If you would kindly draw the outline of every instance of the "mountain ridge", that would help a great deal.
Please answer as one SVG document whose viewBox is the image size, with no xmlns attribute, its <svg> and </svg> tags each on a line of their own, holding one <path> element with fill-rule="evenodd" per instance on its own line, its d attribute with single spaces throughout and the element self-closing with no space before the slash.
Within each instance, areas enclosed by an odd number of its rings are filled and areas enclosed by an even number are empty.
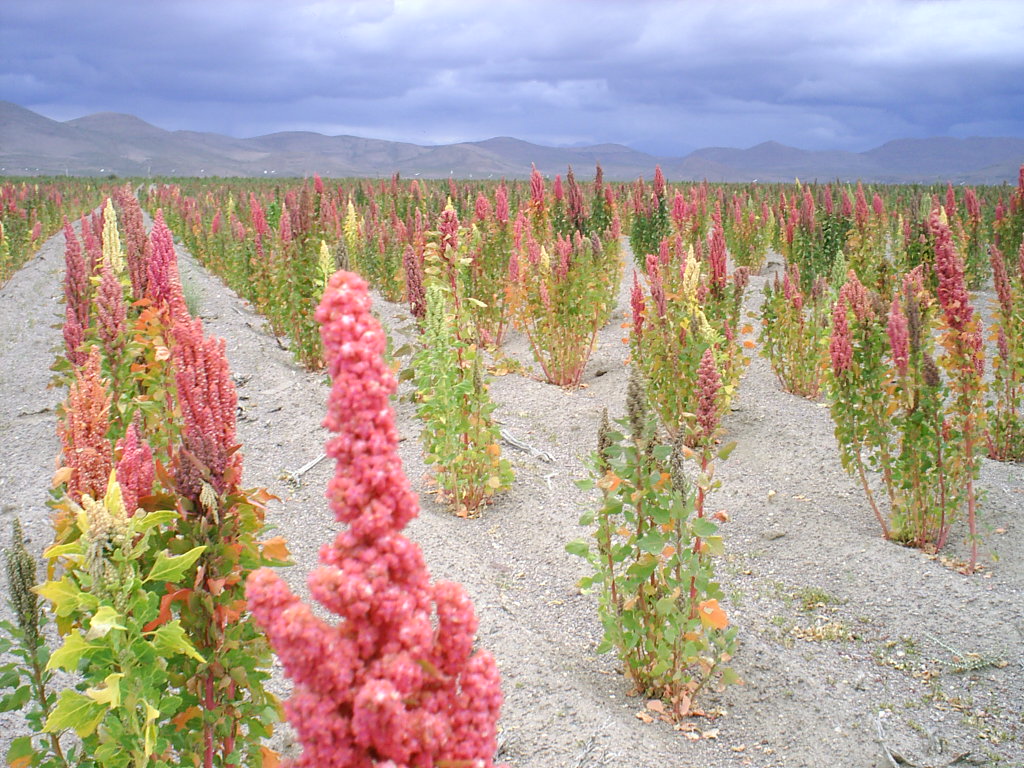
<svg viewBox="0 0 1024 768">
<path fill-rule="evenodd" d="M 902 183 L 1013 184 L 1024 158 L 1024 138 L 998 137 L 895 139 L 861 153 L 838 150 L 805 150 L 769 140 L 748 148 L 714 147 L 700 148 L 683 157 L 656 156 L 616 143 L 552 148 L 509 136 L 441 145 L 425 145 L 346 135 L 330 136 L 309 131 L 285 131 L 242 139 L 209 132 L 162 129 L 128 113 L 102 112 L 60 122 L 8 101 L 0 101 L 0 175 L 80 175 L 159 176 L 163 175 L 275 177 L 294 176 L 389 176 L 396 171 L 406 177 L 527 178 L 533 164 L 544 174 L 564 173 L 570 164 L 583 179 L 599 161 L 608 180 L 632 180 L 640 176 L 650 179 L 657 164 L 670 181 L 701 180 L 716 182 L 830 180 Z"/>
</svg>

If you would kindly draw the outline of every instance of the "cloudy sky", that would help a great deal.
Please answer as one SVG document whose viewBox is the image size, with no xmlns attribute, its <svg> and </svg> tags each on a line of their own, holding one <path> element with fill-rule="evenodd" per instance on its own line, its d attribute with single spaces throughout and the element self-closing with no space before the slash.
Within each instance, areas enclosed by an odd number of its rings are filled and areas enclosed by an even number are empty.
<svg viewBox="0 0 1024 768">
<path fill-rule="evenodd" d="M 510 135 L 550 146 L 615 142 L 660 155 L 682 155 L 701 146 L 748 147 L 769 139 L 803 148 L 863 150 L 900 136 L 1024 136 L 1024 3 L 1020 0 L 818 0 L 679 0 L 672 2 L 633 0 L 139 0 L 0 0 L 0 97 L 61 121 L 100 111 L 130 112 L 162 128 L 204 130 L 244 137 L 284 130 L 307 130 L 433 144 Z"/>
</svg>

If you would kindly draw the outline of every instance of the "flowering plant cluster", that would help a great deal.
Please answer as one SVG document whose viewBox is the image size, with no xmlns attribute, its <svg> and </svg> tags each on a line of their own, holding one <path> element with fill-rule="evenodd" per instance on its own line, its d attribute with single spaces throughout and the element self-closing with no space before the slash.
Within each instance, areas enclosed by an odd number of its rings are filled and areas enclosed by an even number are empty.
<svg viewBox="0 0 1024 768">
<path fill-rule="evenodd" d="M 528 216 L 521 211 L 513 230 L 513 250 L 508 269 L 508 281 L 513 292 L 514 322 L 528 336 L 534 356 L 541 367 L 548 382 L 571 388 L 579 387 L 586 365 L 592 353 L 598 330 L 608 322 L 621 277 L 620 230 L 618 217 L 613 212 L 607 231 L 584 233 L 593 227 L 587 222 L 568 235 L 554 234 L 550 220 L 549 204 L 541 177 L 535 170 L 532 184 L 533 196 L 528 207 Z"/>
<path fill-rule="evenodd" d="M 53 179 L 45 183 L 9 182 L 0 185 L 0 287 L 33 255 L 42 242 L 60 229 L 63 216 L 69 211 L 81 215 L 95 208 L 107 192 L 107 185 L 93 180 Z"/>
<path fill-rule="evenodd" d="M 1024 243 L 1022 243 L 1012 272 L 1008 271 L 1004 255 L 993 245 L 991 252 L 991 263 L 997 300 L 994 312 L 995 322 L 991 331 L 991 340 L 995 342 L 995 352 L 992 357 L 992 372 L 991 397 L 988 403 L 988 452 L 991 459 L 1018 461 L 1024 460 Z"/>
<path fill-rule="evenodd" d="M 206 338 L 200 321 L 189 317 L 181 291 L 171 236 L 159 215 L 149 241 L 123 249 L 112 206 L 106 206 L 100 228 L 87 225 L 85 251 L 68 225 L 66 293 L 69 319 L 85 318 L 85 327 L 65 335 L 70 361 L 64 364 L 70 390 L 58 417 L 63 465 L 54 477 L 55 542 L 46 552 L 49 579 L 32 590 L 48 601 L 62 639 L 56 651 L 38 654 L 49 669 L 77 672 L 77 683 L 55 695 L 36 685 L 37 714 L 46 713 L 37 738 L 17 739 L 13 748 L 24 765 L 96 764 L 105 766 L 196 765 L 206 768 L 262 764 L 266 752 L 260 745 L 276 718 L 276 699 L 264 690 L 270 650 L 251 622 L 244 621 L 244 579 L 255 567 L 287 559 L 282 541 L 259 542 L 268 493 L 241 489 L 241 459 L 235 437 L 236 400 L 221 341 Z M 59 746 L 72 730 L 79 739 L 70 751 Z M 135 201 L 121 195 L 123 207 Z"/>
<path fill-rule="evenodd" d="M 309 578 L 310 594 L 341 620 L 332 625 L 318 618 L 272 571 L 259 569 L 248 578 L 248 606 L 263 626 L 297 690 L 284 706 L 304 748 L 296 765 L 320 768 L 368 766 L 491 766 L 496 746 L 496 723 L 502 698 L 495 660 L 485 651 L 472 649 L 477 624 L 472 605 L 459 585 L 445 582 L 431 583 L 419 548 L 400 533 L 418 511 L 416 499 L 405 478 L 397 452 L 398 437 L 388 399 L 397 383 L 381 357 L 386 345 L 384 333 L 370 312 L 366 283 L 354 273 L 338 272 L 330 281 L 317 313 L 332 382 L 325 425 L 335 434 L 326 449 L 337 465 L 327 493 L 336 518 L 347 526 L 320 554 L 321 565 Z"/>
<path fill-rule="evenodd" d="M 740 339 L 740 311 L 750 272 L 741 266 L 728 275 L 724 235 L 720 222 L 716 222 L 708 238 L 707 255 L 696 255 L 692 248 L 684 248 L 681 238 L 676 238 L 672 247 L 664 240 L 657 256 L 647 256 L 646 291 L 635 272 L 631 296 L 632 320 L 629 340 L 632 361 L 642 372 L 653 407 L 671 437 L 688 433 L 687 423 L 697 412 L 697 372 L 706 350 L 711 349 L 722 381 L 718 404 L 720 416 L 727 411 L 747 359 L 742 350 Z"/>
<path fill-rule="evenodd" d="M 744 191 L 743 194 L 733 193 L 728 209 L 728 215 L 724 217 L 726 244 L 736 266 L 745 267 L 754 273 L 758 273 L 764 265 L 775 229 L 774 213 L 765 201 L 758 202 L 750 192 Z"/>
<path fill-rule="evenodd" d="M 844 467 L 856 472 L 885 537 L 933 551 L 946 545 L 951 525 L 963 516 L 965 504 L 972 545 L 970 569 L 976 564 L 976 493 L 973 485 L 978 471 L 978 448 L 984 432 L 983 359 L 980 330 L 965 287 L 963 263 L 953 248 L 950 230 L 937 210 L 931 225 L 937 236 L 935 261 L 938 287 L 937 298 L 927 289 L 921 266 L 905 276 L 888 307 L 881 297 L 867 289 L 851 271 L 835 302 L 830 349 L 829 398 Z M 867 478 L 869 469 L 879 473 L 888 498 L 890 514 L 884 515 Z"/>
</svg>

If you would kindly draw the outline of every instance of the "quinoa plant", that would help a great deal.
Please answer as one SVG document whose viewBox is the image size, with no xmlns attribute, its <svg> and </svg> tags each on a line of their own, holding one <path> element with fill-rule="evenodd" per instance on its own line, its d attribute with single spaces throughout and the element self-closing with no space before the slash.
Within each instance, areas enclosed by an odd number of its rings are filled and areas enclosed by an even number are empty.
<svg viewBox="0 0 1024 768">
<path fill-rule="evenodd" d="M 481 354 L 477 345 L 466 340 L 465 320 L 460 317 L 444 288 L 434 283 L 427 290 L 422 346 L 413 359 L 418 401 L 417 414 L 423 422 L 422 436 L 426 462 L 435 466 L 438 485 L 460 518 L 478 516 L 481 508 L 494 494 L 510 487 L 513 477 L 511 466 L 501 455 L 500 435 L 492 416 L 495 405 L 491 400 L 483 376 Z"/>
<path fill-rule="evenodd" d="M 618 288 L 621 272 L 617 232 L 613 223 L 612 231 L 604 241 L 596 235 L 586 238 L 577 233 L 570 238 L 560 236 L 545 245 L 533 238 L 530 232 L 525 233 L 512 257 L 509 271 L 514 293 L 516 321 L 529 338 L 534 357 L 540 365 L 548 382 L 570 388 L 578 387 L 596 341 L 597 332 L 609 320 Z"/>
<path fill-rule="evenodd" d="M 822 276 L 816 280 L 808 297 L 800 288 L 800 273 L 797 264 L 787 266 L 781 283 L 776 276 L 774 285 L 765 283 L 762 313 L 761 354 L 768 359 L 784 391 L 814 400 L 820 394 L 825 362 L 823 353 L 826 345 L 830 326 L 829 300 L 831 295 Z"/>
<path fill-rule="evenodd" d="M 690 432 L 699 453 L 696 484 L 687 480 L 683 444 L 658 444 L 656 420 L 647 412 L 647 400 L 635 370 L 630 382 L 626 418 L 619 423 L 624 432 L 613 431 L 605 414 L 598 436 L 598 450 L 592 461 L 593 478 L 579 482 L 582 489 L 600 488 L 602 496 L 601 508 L 583 515 L 579 524 L 596 527 L 593 541 L 576 540 L 566 550 L 587 560 L 595 573 L 580 580 L 580 587 L 599 589 L 599 613 L 605 633 L 598 652 L 616 651 L 635 692 L 665 701 L 674 720 L 689 714 L 699 693 L 714 680 L 726 685 L 739 679 L 727 664 L 737 648 L 736 627 L 729 627 L 727 614 L 720 604 L 722 593 L 714 579 L 712 558 L 724 553 L 717 523 L 704 513 L 708 493 L 719 485 L 714 479 L 714 466 L 718 384 L 713 355 L 707 350 L 701 372 L 702 407 Z M 732 448 L 728 445 L 716 454 L 724 459 Z"/>
<path fill-rule="evenodd" d="M 988 454 L 990 458 L 1005 461 L 1024 461 L 1024 244 L 1022 244 L 1012 274 L 1008 272 L 1003 254 L 993 245 L 991 251 L 991 263 L 997 299 L 995 310 L 995 327 L 991 330 L 996 351 L 992 358 L 993 378 L 988 406 Z"/>
<path fill-rule="evenodd" d="M 730 278 L 726 272 L 726 251 L 720 227 L 715 227 L 711 236 L 712 247 L 706 262 L 696 259 L 692 248 L 682 251 L 681 240 L 677 240 L 675 253 L 665 244 L 657 257 L 649 256 L 647 260 L 647 292 L 635 272 L 631 296 L 632 324 L 629 339 L 632 361 L 643 373 L 649 397 L 666 430 L 674 437 L 685 433 L 684 422 L 688 414 L 696 413 L 698 394 L 695 387 L 699 365 L 707 348 L 713 350 L 722 381 L 719 405 L 723 414 L 728 408 L 746 362 L 738 338 L 740 309 L 748 277 L 747 268 L 738 268 Z"/>
<path fill-rule="evenodd" d="M 22 710 L 27 723 L 35 735 L 15 738 L 8 749 L 6 760 L 9 765 L 38 766 L 42 768 L 66 768 L 68 764 L 58 733 L 44 732 L 43 727 L 53 711 L 57 698 L 52 679 L 55 672 L 49 667 L 50 651 L 45 639 L 46 614 L 40 608 L 38 596 L 34 590 L 38 583 L 36 561 L 27 550 L 19 520 L 15 519 L 12 524 L 12 539 L 10 548 L 3 550 L 9 603 L 15 618 L 14 622 L 0 621 L 0 653 L 9 654 L 15 660 L 0 664 L 0 691 L 8 691 L 0 697 L 0 711 Z"/>
<path fill-rule="evenodd" d="M 325 450 L 337 463 L 327 494 L 336 519 L 346 527 L 320 551 L 321 564 L 309 577 L 310 593 L 337 619 L 326 623 L 301 601 L 274 572 L 262 569 L 249 576 L 246 593 L 251 613 L 267 633 L 296 691 L 284 706 L 304 749 L 296 768 L 348 768 L 352 766 L 468 766 L 492 768 L 502 695 L 497 664 L 488 651 L 473 649 L 477 623 L 472 603 L 458 584 L 431 581 L 419 548 L 401 534 L 404 527 L 418 512 L 418 504 L 403 473 L 397 450 L 398 436 L 388 398 L 397 385 L 382 357 L 386 336 L 370 312 L 366 283 L 356 274 L 341 271 L 331 279 L 318 310 L 327 362 L 333 381 L 325 424 L 334 433 Z"/>
</svg>

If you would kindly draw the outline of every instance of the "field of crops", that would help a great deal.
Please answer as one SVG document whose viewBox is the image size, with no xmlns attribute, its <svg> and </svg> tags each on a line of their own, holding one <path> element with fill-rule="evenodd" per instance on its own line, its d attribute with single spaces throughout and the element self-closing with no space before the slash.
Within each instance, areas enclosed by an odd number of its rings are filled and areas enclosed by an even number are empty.
<svg viewBox="0 0 1024 768">
<path fill-rule="evenodd" d="M 666 183 L 660 172 L 629 185 L 566 176 L 520 182 L 181 179 L 112 187 L 71 180 L 12 182 L 0 188 L 0 304 L 8 367 L 59 312 L 57 360 L 43 335 L 34 350 L 56 407 L 33 411 L 33 389 L 5 376 L 3 389 L 28 398 L 0 423 L 14 437 L 32 414 L 50 413 L 60 445 L 45 437 L 7 461 L 13 535 L 5 549 L 10 605 L 0 626 L 0 708 L 12 722 L 7 754 L 10 766 L 274 766 L 287 757 L 307 766 L 834 765 L 947 764 L 960 756 L 993 765 L 1018 765 L 1024 718 L 1021 679 L 1020 495 L 1024 488 L 1024 166 L 1016 188 Z M 278 479 L 278 449 L 317 459 L 320 418 L 329 433 L 325 463 L 291 464 L 290 485 Z M 49 257 L 59 268 L 33 299 L 22 283 Z M 283 394 L 293 413 L 262 410 Z"/>
</svg>

